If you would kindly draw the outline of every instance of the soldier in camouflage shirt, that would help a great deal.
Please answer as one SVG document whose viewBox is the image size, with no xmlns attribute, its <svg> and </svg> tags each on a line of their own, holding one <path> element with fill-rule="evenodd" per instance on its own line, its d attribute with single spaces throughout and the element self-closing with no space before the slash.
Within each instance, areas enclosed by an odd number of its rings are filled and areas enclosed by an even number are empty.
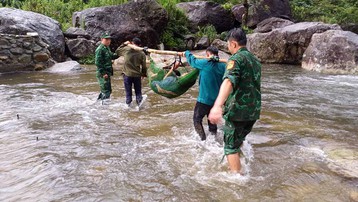
<svg viewBox="0 0 358 202">
<path fill-rule="evenodd" d="M 101 37 L 101 43 L 97 48 L 95 52 L 95 63 L 97 67 L 96 75 L 98 82 L 100 86 L 101 92 L 98 97 L 98 101 L 100 99 L 102 100 L 110 98 L 110 95 L 112 91 L 111 84 L 111 78 L 109 77 L 113 76 L 112 60 L 118 58 L 117 54 L 112 53 L 109 47 L 109 46 L 111 42 L 111 38 L 109 34 L 108 33 L 104 33 Z"/>
<path fill-rule="evenodd" d="M 224 132 L 225 154 L 227 157 L 230 169 L 233 172 L 240 172 L 241 167 L 240 158 L 240 147 L 248 134 L 250 133 L 252 128 L 256 121 L 260 117 L 261 105 L 261 94 L 260 90 L 261 78 L 261 65 L 258 59 L 253 54 L 249 52 L 245 46 L 247 41 L 245 33 L 240 28 L 230 30 L 228 38 L 228 49 L 233 54 L 228 61 L 219 94 L 209 115 L 209 120 L 214 123 L 217 123 L 221 120 L 222 114 L 225 121 Z"/>
</svg>

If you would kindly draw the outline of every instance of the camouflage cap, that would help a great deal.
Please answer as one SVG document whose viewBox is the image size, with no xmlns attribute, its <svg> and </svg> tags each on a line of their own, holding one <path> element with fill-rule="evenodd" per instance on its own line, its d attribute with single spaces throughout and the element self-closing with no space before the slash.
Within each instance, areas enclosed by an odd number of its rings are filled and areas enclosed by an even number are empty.
<svg viewBox="0 0 358 202">
<path fill-rule="evenodd" d="M 108 32 L 106 32 L 102 34 L 101 37 L 103 39 L 111 39 L 112 38 Z"/>
</svg>

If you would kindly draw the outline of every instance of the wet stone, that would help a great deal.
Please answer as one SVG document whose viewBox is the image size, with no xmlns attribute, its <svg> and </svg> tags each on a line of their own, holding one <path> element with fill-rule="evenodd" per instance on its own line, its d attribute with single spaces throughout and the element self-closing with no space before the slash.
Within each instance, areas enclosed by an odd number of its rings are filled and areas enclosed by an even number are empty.
<svg viewBox="0 0 358 202">
<path fill-rule="evenodd" d="M 5 45 L 0 45 L 0 49 L 9 49 L 10 47 L 11 46 Z"/>
<path fill-rule="evenodd" d="M 42 63 L 39 63 L 35 65 L 34 70 L 37 71 L 44 70 L 46 67 L 46 65 Z"/>
<path fill-rule="evenodd" d="M 9 57 L 5 55 L 0 55 L 0 60 L 7 60 Z"/>
<path fill-rule="evenodd" d="M 49 55 L 45 53 L 36 53 L 34 56 L 35 61 L 40 62 L 44 62 L 48 60 L 49 59 Z"/>
<path fill-rule="evenodd" d="M 42 50 L 43 48 L 42 47 L 38 45 L 34 45 L 32 48 L 33 51 L 37 52 Z"/>
<path fill-rule="evenodd" d="M 0 48 L 0 54 L 5 55 L 10 55 L 10 51 L 8 50 L 1 50 L 1 46 Z"/>
<path fill-rule="evenodd" d="M 22 54 L 24 50 L 20 48 L 11 48 L 10 51 L 12 54 L 18 54 L 16 55 Z"/>
<path fill-rule="evenodd" d="M 8 46 L 11 44 L 7 41 L 9 40 L 1 39 L 0 40 L 0 46 L 6 45 L 4 46 Z"/>
<path fill-rule="evenodd" d="M 27 49 L 31 49 L 31 43 L 29 42 L 24 42 L 23 44 L 23 48 Z"/>
<path fill-rule="evenodd" d="M 11 39 L 8 41 L 12 44 L 15 44 L 16 42 L 16 40 L 15 39 Z"/>
<path fill-rule="evenodd" d="M 23 64 L 30 63 L 32 58 L 31 57 L 30 55 L 21 55 L 18 60 L 19 62 Z"/>
<path fill-rule="evenodd" d="M 37 41 L 37 44 L 42 47 L 45 48 L 49 47 L 48 46 L 48 44 L 47 44 L 41 40 Z"/>
</svg>

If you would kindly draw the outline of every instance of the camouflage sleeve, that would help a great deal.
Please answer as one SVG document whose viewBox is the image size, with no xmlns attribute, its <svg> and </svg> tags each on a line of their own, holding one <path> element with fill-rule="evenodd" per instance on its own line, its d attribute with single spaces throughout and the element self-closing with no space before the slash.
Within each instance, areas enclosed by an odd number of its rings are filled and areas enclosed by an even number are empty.
<svg viewBox="0 0 358 202">
<path fill-rule="evenodd" d="M 226 70 L 224 74 L 223 80 L 225 79 L 229 79 L 232 84 L 233 88 L 233 89 L 237 89 L 238 87 L 239 82 L 240 78 L 240 67 L 237 61 L 233 60 L 229 60 L 226 67 Z"/>
<path fill-rule="evenodd" d="M 95 63 L 100 74 L 103 75 L 105 74 L 105 68 L 104 63 L 105 65 L 104 56 L 105 58 L 104 52 L 102 48 L 100 48 L 96 50 L 95 55 Z"/>
</svg>

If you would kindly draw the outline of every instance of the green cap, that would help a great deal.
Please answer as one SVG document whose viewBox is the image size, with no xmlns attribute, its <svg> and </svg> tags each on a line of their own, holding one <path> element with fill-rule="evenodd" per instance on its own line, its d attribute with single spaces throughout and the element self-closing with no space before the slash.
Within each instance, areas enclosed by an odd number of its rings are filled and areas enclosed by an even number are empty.
<svg viewBox="0 0 358 202">
<path fill-rule="evenodd" d="M 107 32 L 106 32 L 101 35 L 102 40 L 103 38 L 106 39 L 110 39 L 111 37 L 109 33 Z"/>
</svg>

